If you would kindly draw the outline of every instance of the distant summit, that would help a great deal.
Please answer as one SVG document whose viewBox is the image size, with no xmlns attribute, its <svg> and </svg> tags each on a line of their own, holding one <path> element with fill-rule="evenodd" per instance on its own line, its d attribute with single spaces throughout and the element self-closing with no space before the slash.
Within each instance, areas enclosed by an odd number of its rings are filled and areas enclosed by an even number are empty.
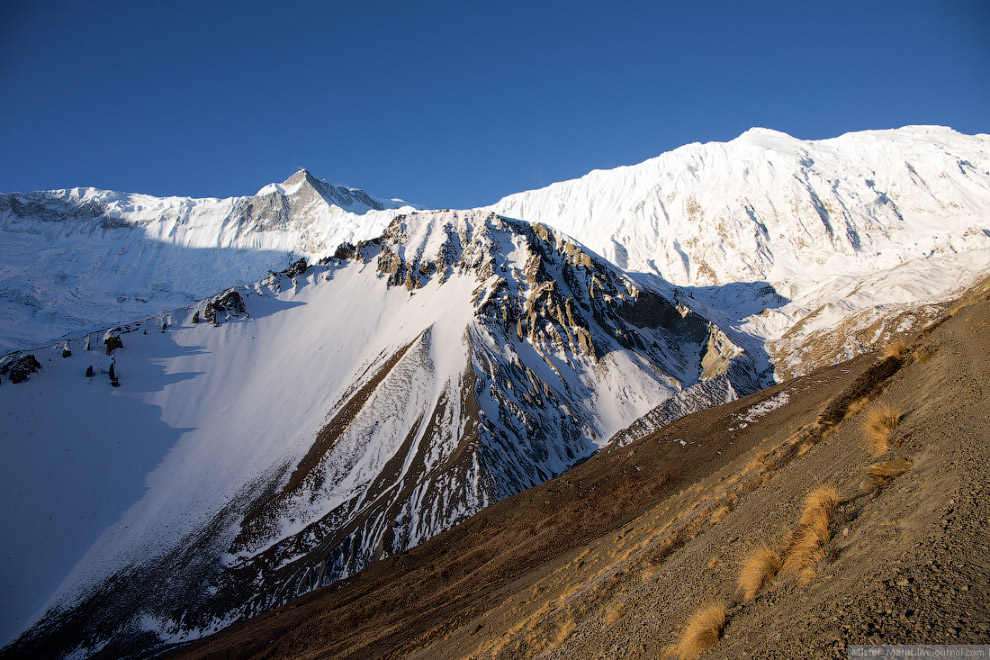
<svg viewBox="0 0 990 660">
<path fill-rule="evenodd" d="M 379 234 L 397 214 L 417 209 L 403 201 L 373 196 L 359 189 L 329 184 L 302 168 L 283 182 L 266 185 L 253 196 L 225 198 L 157 197 L 89 188 L 0 195 L 0 229 L 9 239 L 0 243 L 0 261 L 4 264 L 0 310 L 0 352 L 43 344 L 67 335 L 142 318 L 181 306 L 234 285 L 254 281 L 301 258 L 316 260 L 333 252 L 341 242 L 356 242 Z"/>
<path fill-rule="evenodd" d="M 328 204 L 339 207 L 353 213 L 359 213 L 371 210 L 381 211 L 387 209 L 396 209 L 408 206 L 419 209 L 423 207 L 412 205 L 400 199 L 387 199 L 373 196 L 360 189 L 338 185 L 316 178 L 309 170 L 302 168 L 280 184 L 268 184 L 258 191 L 257 196 L 277 194 L 311 200 L 315 194 L 319 196 Z"/>
</svg>

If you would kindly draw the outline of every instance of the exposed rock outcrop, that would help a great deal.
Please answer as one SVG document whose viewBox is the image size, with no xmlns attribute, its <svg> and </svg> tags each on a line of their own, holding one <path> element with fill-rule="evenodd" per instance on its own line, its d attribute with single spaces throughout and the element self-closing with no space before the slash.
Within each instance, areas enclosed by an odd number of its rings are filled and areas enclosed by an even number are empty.
<svg viewBox="0 0 990 660">
<path fill-rule="evenodd" d="M 119 328 L 113 331 L 109 331 L 104 338 L 105 353 L 109 356 L 115 350 L 123 347 L 123 343 L 120 337 L 117 333 Z"/>
<path fill-rule="evenodd" d="M 219 295 L 208 301 L 205 308 L 204 319 L 216 326 L 220 324 L 220 316 L 225 320 L 238 317 L 242 314 L 247 315 L 247 311 L 240 293 L 232 289 Z"/>
<path fill-rule="evenodd" d="M 4 364 L 0 369 L 0 376 L 7 375 L 9 380 L 13 383 L 20 383 L 28 380 L 29 376 L 41 369 L 41 365 L 33 354 L 26 354 L 20 356 L 13 360 Z"/>
<path fill-rule="evenodd" d="M 305 259 L 300 259 L 291 264 L 288 268 L 281 272 L 289 277 L 294 277 L 298 275 L 303 274 L 307 271 L 308 265 Z"/>
</svg>

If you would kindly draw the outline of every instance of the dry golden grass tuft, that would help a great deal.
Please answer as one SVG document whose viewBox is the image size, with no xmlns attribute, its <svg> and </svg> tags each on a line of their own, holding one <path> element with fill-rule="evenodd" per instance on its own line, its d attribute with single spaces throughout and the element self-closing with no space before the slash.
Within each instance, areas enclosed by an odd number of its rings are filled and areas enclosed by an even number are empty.
<svg viewBox="0 0 990 660">
<path fill-rule="evenodd" d="M 744 467 L 741 473 L 746 474 L 755 469 L 763 469 L 765 466 L 765 461 L 768 456 L 768 452 L 764 451 L 759 451 Z"/>
<path fill-rule="evenodd" d="M 782 560 L 779 554 L 764 542 L 752 550 L 743 561 L 738 578 L 738 585 L 745 601 L 750 601 L 773 579 L 782 567 Z"/>
<path fill-rule="evenodd" d="M 726 505 L 722 505 L 713 511 L 710 516 L 710 523 L 715 524 L 721 521 L 727 516 L 730 511 L 730 507 Z"/>
<path fill-rule="evenodd" d="M 889 434 L 896 429 L 900 421 L 900 412 L 894 407 L 888 404 L 878 404 L 869 409 L 864 420 L 864 439 L 867 451 L 875 457 L 883 456 L 889 449 Z"/>
<path fill-rule="evenodd" d="M 885 478 L 894 478 L 910 470 L 913 464 L 909 459 L 903 458 L 898 458 L 887 461 L 875 463 L 865 469 L 866 473 L 871 476 L 875 476 Z"/>
<path fill-rule="evenodd" d="M 555 649 L 561 646 L 576 629 L 576 624 L 573 619 L 568 618 L 567 620 L 562 623 L 550 641 L 549 646 L 550 649 Z"/>
<path fill-rule="evenodd" d="M 802 515 L 801 525 L 810 524 L 812 517 L 816 517 L 818 513 L 823 511 L 829 514 L 839 505 L 839 498 L 837 489 L 833 486 L 829 485 L 824 485 L 819 487 L 807 496 L 805 503 L 805 509 Z"/>
<path fill-rule="evenodd" d="M 818 563 L 827 557 L 826 548 L 831 539 L 831 525 L 833 513 L 839 501 L 836 489 L 831 486 L 821 486 L 806 497 L 805 507 L 799 526 L 792 534 L 786 549 L 781 570 L 796 576 L 801 584 L 808 584 L 815 576 Z"/>
<path fill-rule="evenodd" d="M 868 403 L 869 399 L 865 397 L 852 401 L 847 408 L 844 419 L 848 419 L 859 413 Z"/>
<path fill-rule="evenodd" d="M 626 607 L 624 603 L 616 602 L 608 606 L 605 611 L 605 620 L 606 624 L 611 625 L 615 623 L 622 618 L 625 614 Z"/>
<path fill-rule="evenodd" d="M 898 339 L 887 346 L 882 355 L 882 359 L 890 358 L 891 357 L 902 358 L 908 353 L 908 348 L 903 339 Z"/>
<path fill-rule="evenodd" d="M 703 652 L 716 644 L 720 638 L 726 621 L 726 604 L 722 601 L 716 601 L 705 604 L 688 619 L 677 643 L 665 648 L 661 658 L 670 659 L 676 657 L 682 660 L 692 660 Z"/>
</svg>

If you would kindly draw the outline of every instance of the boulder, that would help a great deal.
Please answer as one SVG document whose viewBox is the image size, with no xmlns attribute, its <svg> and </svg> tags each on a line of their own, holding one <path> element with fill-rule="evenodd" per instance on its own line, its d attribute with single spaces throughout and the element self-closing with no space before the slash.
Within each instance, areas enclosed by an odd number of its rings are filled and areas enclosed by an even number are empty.
<svg viewBox="0 0 990 660">
<path fill-rule="evenodd" d="M 307 271 L 308 267 L 307 263 L 305 259 L 299 259 L 298 261 L 294 262 L 286 269 L 281 272 L 290 277 L 295 277 L 296 275 L 303 274 Z"/>
<path fill-rule="evenodd" d="M 224 315 L 224 319 L 228 319 L 232 316 L 237 317 L 242 314 L 246 314 L 246 309 L 243 300 L 238 292 L 233 290 L 229 290 L 209 301 L 207 303 L 204 315 L 204 319 L 215 326 L 219 325 L 220 315 Z"/>
<path fill-rule="evenodd" d="M 356 247 L 352 244 L 348 242 L 342 242 L 336 249 L 333 256 L 335 258 L 342 261 L 351 259 L 355 257 L 357 253 Z"/>
<path fill-rule="evenodd" d="M 111 355 L 112 351 L 123 347 L 122 341 L 119 335 L 113 334 L 109 334 L 104 338 L 105 352 L 107 356 Z"/>
<path fill-rule="evenodd" d="M 0 376 L 7 375 L 9 379 L 12 383 L 20 383 L 28 380 L 29 375 L 41 369 L 41 365 L 32 353 L 21 356 L 14 360 L 6 363 L 0 369 Z"/>
</svg>

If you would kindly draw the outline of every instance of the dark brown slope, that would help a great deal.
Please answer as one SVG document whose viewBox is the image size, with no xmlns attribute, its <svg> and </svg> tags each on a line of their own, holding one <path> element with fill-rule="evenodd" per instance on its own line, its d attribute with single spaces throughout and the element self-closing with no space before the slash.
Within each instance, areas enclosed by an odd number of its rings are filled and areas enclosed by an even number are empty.
<svg viewBox="0 0 990 660">
<path fill-rule="evenodd" d="M 706 599 L 723 598 L 730 606 L 723 638 L 704 657 L 845 657 L 848 643 L 987 643 L 990 620 L 989 553 L 983 524 L 990 514 L 986 489 L 990 380 L 990 308 L 985 287 L 966 298 L 966 306 L 921 338 L 906 356 L 880 361 L 868 356 L 828 368 L 721 407 L 691 415 L 634 444 L 597 455 L 560 478 L 499 503 L 425 545 L 374 565 L 351 579 L 173 653 L 176 658 L 657 658 L 692 611 Z M 780 575 L 751 602 L 739 605 L 735 582 L 742 556 L 762 538 L 779 549 L 800 518 L 803 498 L 822 482 L 836 486 L 842 500 L 831 523 L 832 539 L 808 584 Z M 887 454 L 875 459 L 863 449 L 862 420 L 872 401 L 890 403 L 902 413 Z M 861 487 L 868 465 L 892 459 L 909 459 L 910 470 L 876 487 Z M 787 403 L 759 417 L 759 403 L 780 402 L 786 392 Z"/>
<path fill-rule="evenodd" d="M 596 456 L 561 477 L 499 503 L 447 533 L 415 549 L 379 563 L 347 581 L 304 597 L 284 608 L 239 625 L 183 651 L 182 657 L 351 657 L 356 658 L 401 657 L 404 649 L 414 648 L 487 611 L 507 594 L 534 580 L 595 539 L 599 539 L 671 497 L 676 492 L 744 454 L 763 438 L 762 426 L 794 427 L 814 421 L 821 403 L 831 392 L 844 387 L 872 361 L 863 358 L 773 388 L 717 409 L 694 414 L 668 427 L 657 437 Z M 730 420 L 782 392 L 787 392 L 792 403 L 753 424 L 726 433 Z"/>
</svg>

